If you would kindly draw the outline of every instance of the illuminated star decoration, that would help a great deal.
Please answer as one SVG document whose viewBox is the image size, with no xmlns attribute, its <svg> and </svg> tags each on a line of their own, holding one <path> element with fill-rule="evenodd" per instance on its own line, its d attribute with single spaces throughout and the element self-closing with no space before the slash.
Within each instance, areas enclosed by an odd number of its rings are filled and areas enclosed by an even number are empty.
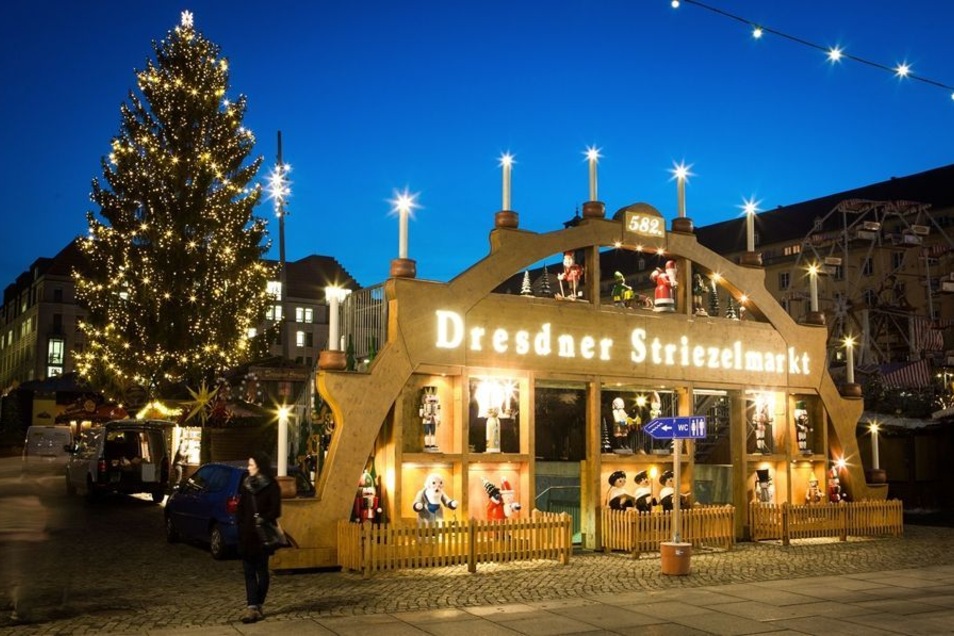
<svg viewBox="0 0 954 636">
<path fill-rule="evenodd" d="M 290 164 L 280 164 L 273 167 L 267 178 L 267 182 L 265 190 L 266 194 L 266 198 L 273 201 L 275 206 L 276 216 L 282 216 L 284 212 L 283 208 L 284 204 L 290 196 L 291 192 L 290 187 L 291 181 L 286 177 L 291 170 Z"/>
<path fill-rule="evenodd" d="M 203 380 L 198 391 L 195 391 L 188 387 L 187 388 L 193 400 L 186 402 L 185 406 L 190 408 L 189 414 L 185 418 L 186 423 L 197 416 L 200 423 L 204 426 L 208 418 L 212 403 L 218 391 L 219 386 L 210 391 L 204 380 Z"/>
<path fill-rule="evenodd" d="M 392 206 L 391 213 L 399 215 L 406 215 L 413 219 L 413 210 L 422 208 L 416 201 L 419 193 L 410 194 L 406 186 L 403 192 L 394 191 L 394 198 L 388 201 Z"/>
<path fill-rule="evenodd" d="M 677 163 L 673 162 L 673 167 L 670 171 L 673 175 L 670 180 L 674 179 L 682 181 L 688 181 L 689 176 L 696 176 L 690 170 L 693 164 L 687 165 L 683 162 Z"/>
<path fill-rule="evenodd" d="M 190 11 L 186 10 L 181 13 L 181 26 L 187 28 L 193 28 L 193 15 Z"/>
</svg>

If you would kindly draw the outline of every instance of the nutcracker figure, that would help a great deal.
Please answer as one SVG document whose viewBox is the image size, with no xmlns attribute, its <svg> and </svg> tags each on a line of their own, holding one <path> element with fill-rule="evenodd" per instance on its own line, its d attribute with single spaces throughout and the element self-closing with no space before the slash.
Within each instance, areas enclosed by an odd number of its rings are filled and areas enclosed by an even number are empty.
<svg viewBox="0 0 954 636">
<path fill-rule="evenodd" d="M 620 454 L 630 454 L 634 451 L 628 446 L 628 440 L 631 429 L 632 420 L 628 415 L 625 409 L 625 403 L 622 397 L 615 397 L 612 403 L 613 425 L 614 452 Z"/>
<path fill-rule="evenodd" d="M 441 407 L 437 393 L 437 387 L 431 386 L 426 386 L 422 391 L 422 400 L 419 412 L 422 422 L 424 434 L 424 448 L 425 452 L 438 452 L 439 448 L 436 438 L 436 432 L 440 422 L 440 411 Z"/>
<path fill-rule="evenodd" d="M 768 402 L 758 398 L 755 403 L 753 418 L 753 426 L 755 430 L 756 450 L 763 455 L 771 453 L 771 448 L 767 443 L 767 439 L 771 439 L 771 427 L 772 419 L 769 411 L 770 407 Z"/>
<path fill-rule="evenodd" d="M 819 482 L 816 476 L 812 474 L 809 479 L 805 499 L 806 504 L 816 504 L 821 503 L 824 498 L 824 495 L 819 486 Z"/>
<path fill-rule="evenodd" d="M 794 415 L 796 428 L 798 449 L 801 454 L 808 455 L 812 453 L 811 447 L 809 443 L 809 438 L 813 429 L 812 429 L 808 414 L 805 401 L 797 401 L 795 406 Z"/>
<path fill-rule="evenodd" d="M 706 279 L 700 274 L 696 273 L 693 280 L 692 296 L 693 300 L 693 311 L 696 316 L 709 316 L 705 306 L 705 297 L 709 290 Z"/>
<path fill-rule="evenodd" d="M 380 523 L 383 511 L 379 503 L 379 498 L 374 478 L 366 469 L 359 480 L 358 488 L 352 512 L 351 521 L 362 523 L 366 521 L 374 523 Z"/>
</svg>

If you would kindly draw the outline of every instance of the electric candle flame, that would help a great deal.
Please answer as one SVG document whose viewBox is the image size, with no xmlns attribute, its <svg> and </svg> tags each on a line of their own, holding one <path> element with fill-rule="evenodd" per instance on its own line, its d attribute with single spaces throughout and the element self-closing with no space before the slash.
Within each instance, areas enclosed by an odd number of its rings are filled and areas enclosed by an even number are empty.
<svg viewBox="0 0 954 636">
<path fill-rule="evenodd" d="M 835 46 L 830 48 L 827 54 L 828 60 L 833 63 L 838 62 L 842 59 L 843 53 L 843 49 L 839 47 Z"/>
<path fill-rule="evenodd" d="M 762 37 L 763 33 L 763 29 L 759 26 L 755 26 L 753 29 L 752 34 L 753 38 L 758 39 Z"/>
<path fill-rule="evenodd" d="M 594 146 L 590 146 L 584 153 L 589 163 L 589 201 L 598 201 L 597 174 L 597 166 L 598 162 L 601 157 L 600 150 Z"/>
<path fill-rule="evenodd" d="M 911 66 L 905 62 L 897 64 L 894 70 L 896 75 L 900 78 L 905 78 L 909 76 L 911 72 Z"/>
<path fill-rule="evenodd" d="M 282 216 L 282 207 L 291 194 L 290 187 L 291 183 L 286 176 L 291 170 L 290 164 L 277 164 L 268 175 L 265 189 L 266 193 L 266 197 L 274 202 L 276 214 Z"/>
<path fill-rule="evenodd" d="M 398 214 L 399 218 L 399 258 L 406 259 L 408 252 L 408 217 L 413 215 L 413 210 L 421 207 L 416 203 L 417 193 L 411 195 L 406 187 L 403 192 L 394 191 L 395 198 L 389 201 L 392 205 L 392 212 Z"/>
</svg>

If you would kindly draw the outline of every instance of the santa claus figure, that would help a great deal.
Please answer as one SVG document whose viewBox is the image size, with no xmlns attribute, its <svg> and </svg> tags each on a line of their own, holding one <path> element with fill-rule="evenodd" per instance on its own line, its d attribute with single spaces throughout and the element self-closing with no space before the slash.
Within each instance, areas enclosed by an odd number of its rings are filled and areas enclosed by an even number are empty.
<svg viewBox="0 0 954 636">
<path fill-rule="evenodd" d="M 365 521 L 376 523 L 381 523 L 381 516 L 383 511 L 379 504 L 379 498 L 374 478 L 366 469 L 359 480 L 358 488 L 354 503 L 351 519 L 352 522 L 357 522 L 362 523 Z"/>
<path fill-rule="evenodd" d="M 847 500 L 847 496 L 840 485 L 840 480 L 835 471 L 833 470 L 829 478 L 828 487 L 828 498 L 830 503 L 840 503 Z"/>
<path fill-rule="evenodd" d="M 481 479 L 489 498 L 487 508 L 487 518 L 490 520 L 503 520 L 513 517 L 519 512 L 522 507 L 519 503 L 515 501 L 515 494 L 508 480 L 503 479 L 499 488 L 494 484 L 485 478 Z"/>
<path fill-rule="evenodd" d="M 431 473 L 426 477 L 424 486 L 415 496 L 412 507 L 414 511 L 418 513 L 419 518 L 422 523 L 431 523 L 443 520 L 443 507 L 456 510 L 459 503 L 447 496 L 444 490 L 444 482 L 443 477 L 436 473 Z"/>
<path fill-rule="evenodd" d="M 675 305 L 674 290 L 677 285 L 676 272 L 676 263 L 672 260 L 668 260 L 665 265 L 665 269 L 657 267 L 650 275 L 651 280 L 655 283 L 654 311 L 659 312 L 675 312 Z"/>
<path fill-rule="evenodd" d="M 561 291 L 561 296 L 575 301 L 582 293 L 578 288 L 583 276 L 583 267 L 575 263 L 575 257 L 572 251 L 568 251 L 564 253 L 563 262 L 564 270 L 557 275 Z M 562 284 L 567 281 L 567 288 Z"/>
</svg>

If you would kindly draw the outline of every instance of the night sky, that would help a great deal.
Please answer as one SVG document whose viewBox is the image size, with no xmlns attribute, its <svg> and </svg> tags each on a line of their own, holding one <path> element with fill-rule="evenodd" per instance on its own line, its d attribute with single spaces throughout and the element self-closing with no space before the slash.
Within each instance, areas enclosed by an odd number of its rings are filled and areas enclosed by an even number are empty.
<svg viewBox="0 0 954 636">
<path fill-rule="evenodd" d="M 588 197 L 586 146 L 600 147 L 599 194 L 609 213 L 636 201 L 649 202 L 671 219 L 676 207 L 673 161 L 693 164 L 687 191 L 688 216 L 699 226 L 739 215 L 743 198 L 754 197 L 764 210 L 954 163 L 954 102 L 949 91 L 849 60 L 832 65 L 822 52 L 770 34 L 756 41 L 746 25 L 687 3 L 675 11 L 668 0 L 435 1 L 291 2 L 46 2 L 15 0 L 7 5 L 0 69 L 4 80 L 0 105 L 0 150 L 7 191 L 0 257 L 0 284 L 9 284 L 37 258 L 54 255 L 76 236 L 85 234 L 91 178 L 100 176 L 100 159 L 119 130 L 119 108 L 158 41 L 179 23 L 181 10 L 193 11 L 196 28 L 219 45 L 231 64 L 230 97 L 248 96 L 246 124 L 257 136 L 256 153 L 266 159 L 259 180 L 275 162 L 277 131 L 282 130 L 285 161 L 292 165 L 292 191 L 286 224 L 287 257 L 293 261 L 313 253 L 335 256 L 362 286 L 382 282 L 398 249 L 398 224 L 387 203 L 397 189 L 419 192 L 420 208 L 410 223 L 409 256 L 417 261 L 418 278 L 449 280 L 487 254 L 494 213 L 501 208 L 500 154 L 514 153 L 512 201 L 523 229 L 540 232 L 558 229 Z M 892 67 L 906 60 L 913 72 L 946 85 L 954 84 L 954 38 L 950 37 L 954 3 L 931 0 L 707 0 L 712 6 L 793 36 Z M 270 223 L 273 258 L 278 254 L 277 223 Z M 263 203 L 257 214 L 273 220 L 270 204 Z"/>
</svg>

